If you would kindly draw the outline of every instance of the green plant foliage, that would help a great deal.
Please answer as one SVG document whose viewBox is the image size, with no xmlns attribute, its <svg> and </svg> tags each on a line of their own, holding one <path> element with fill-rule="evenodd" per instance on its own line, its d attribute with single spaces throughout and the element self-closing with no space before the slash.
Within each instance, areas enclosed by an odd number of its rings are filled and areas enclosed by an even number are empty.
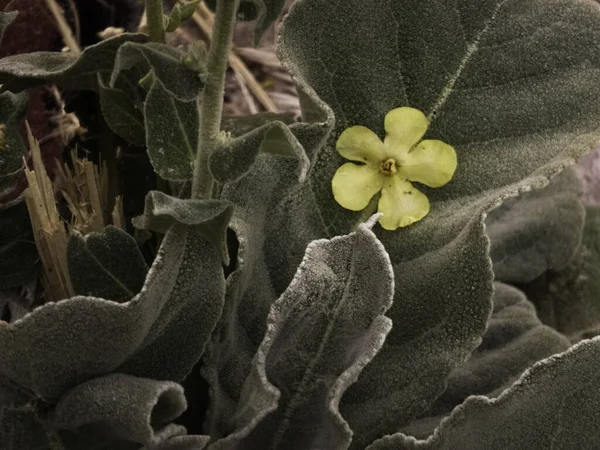
<svg viewBox="0 0 600 450">
<path fill-rule="evenodd" d="M 288 288 L 272 307 L 267 323 L 267 332 L 254 358 L 252 369 L 245 382 L 236 414 L 233 419 L 235 429 L 230 435 L 212 446 L 214 450 L 239 448 L 250 449 L 300 449 L 315 448 L 340 449 L 347 448 L 351 440 L 352 433 L 338 411 L 339 400 L 347 387 L 356 380 L 361 370 L 380 349 L 391 326 L 391 321 L 383 315 L 391 304 L 393 289 L 393 276 L 389 259 L 382 246 L 370 230 L 371 224 L 361 226 L 356 233 L 327 240 L 318 240 L 308 246 L 304 259 Z"/>
<path fill-rule="evenodd" d="M 554 1 L 509 2 L 493 0 L 452 3 L 407 0 L 384 2 L 298 0 L 287 17 L 279 35 L 279 54 L 306 95 L 312 96 L 312 104 L 326 103 L 333 130 L 329 141 L 316 153 L 304 201 L 311 196 L 329 235 L 343 233 L 357 221 L 357 215 L 341 209 L 332 197 L 330 181 L 342 161 L 333 147 L 341 131 L 351 125 L 364 125 L 383 136 L 383 118 L 389 110 L 404 105 L 424 111 L 430 122 L 427 139 L 440 139 L 456 148 L 459 164 L 453 180 L 442 189 L 424 189 L 431 202 L 431 212 L 424 220 L 399 233 L 376 231 L 395 265 L 396 297 L 389 314 L 395 324 L 385 346 L 343 398 L 341 410 L 356 434 L 352 445 L 359 449 L 377 436 L 394 431 L 422 412 L 443 391 L 446 375 L 477 347 L 491 308 L 491 276 L 486 256 L 487 243 L 479 217 L 501 200 L 522 190 L 544 186 L 549 178 L 600 140 L 598 121 L 600 106 L 597 97 L 600 54 L 594 44 L 600 37 L 600 12 L 594 3 Z"/>
<path fill-rule="evenodd" d="M 419 441 L 401 434 L 385 437 L 372 444 L 366 450 L 441 449 L 453 450 L 458 449 L 519 450 L 524 448 L 591 449 L 597 447 L 600 442 L 596 426 L 598 422 L 599 383 L 597 374 L 600 369 L 600 338 L 581 342 L 565 352 L 541 361 L 527 371 L 517 382 L 495 399 L 479 396 L 470 397 L 446 419 L 432 437 L 426 441 Z"/>
<path fill-rule="evenodd" d="M 17 181 L 22 175 L 23 163 L 23 159 L 28 153 L 20 134 L 20 127 L 27 111 L 28 97 L 27 93 L 15 94 L 6 91 L 5 93 L 0 94 L 0 123 L 4 127 L 2 131 L 3 141 L 0 153 L 0 199 L 13 190 Z"/>
<path fill-rule="evenodd" d="M 201 0 L 193 0 L 182 3 L 176 3 L 173 7 L 169 15 L 166 20 L 165 31 L 169 32 L 173 32 L 180 26 L 183 21 L 190 19 L 200 4 Z"/>
<path fill-rule="evenodd" d="M 113 71 L 117 51 L 123 43 L 128 42 L 143 44 L 148 41 L 148 36 L 141 34 L 124 33 L 85 48 L 80 56 L 67 52 L 42 52 L 26 53 L 10 56 L 0 59 L 0 81 L 2 91 L 18 92 L 37 85 L 48 83 L 53 83 L 65 88 L 98 91 L 98 75 L 103 79 L 108 79 Z"/>
<path fill-rule="evenodd" d="M 119 303 L 95 297 L 78 296 L 55 303 L 48 303 L 38 308 L 16 323 L 0 325 L 0 347 L 3 351 L 0 367 L 0 374 L 48 401 L 56 400 L 60 395 L 80 382 L 118 370 L 123 373 L 162 380 L 182 380 L 200 357 L 221 313 L 224 293 L 224 280 L 220 257 L 214 247 L 203 238 L 197 227 L 176 224 L 168 232 L 140 293 L 127 303 Z"/>
<path fill-rule="evenodd" d="M 232 140 L 228 140 L 211 155 L 210 169 L 213 176 L 219 183 L 230 183 L 238 180 L 249 171 L 259 152 L 300 159 L 298 178 L 302 182 L 306 177 L 310 163 L 301 145 L 289 128 L 282 122 L 274 121 L 255 129 Z"/>
<path fill-rule="evenodd" d="M 168 92 L 161 83 L 155 82 L 149 92 L 144 107 L 144 111 L 146 131 L 146 143 L 150 159 L 156 172 L 162 177 L 169 180 L 186 180 L 191 178 L 198 145 L 199 105 L 198 101 L 182 102 Z"/>
<path fill-rule="evenodd" d="M 264 33 L 280 15 L 281 11 L 285 4 L 285 0 L 241 0 L 238 12 L 238 19 L 246 21 L 256 20 L 253 32 L 253 37 L 254 45 L 257 46 Z M 206 0 L 207 5 L 214 10 L 216 6 L 216 0 Z"/>
<path fill-rule="evenodd" d="M 98 92 L 102 114 L 104 119 L 111 129 L 114 132 L 132 144 L 139 146 L 145 145 L 146 139 L 146 135 L 143 112 L 139 105 L 133 101 L 129 92 L 123 89 L 111 88 L 107 86 L 99 78 L 98 83 Z"/>
<path fill-rule="evenodd" d="M 13 11 L 9 12 L 0 12 L 0 42 L 2 41 L 6 28 L 13 22 L 16 17 L 17 17 L 18 13 L 17 11 Z"/>
<path fill-rule="evenodd" d="M 469 360 L 454 369 L 449 375 L 445 392 L 436 400 L 427 413 L 401 430 L 404 434 L 424 439 L 431 435 L 444 417 L 448 415 L 470 395 L 485 395 L 491 398 L 495 397 L 512 384 L 524 371 L 535 363 L 554 354 L 567 350 L 571 344 L 565 337 L 551 328 L 542 324 L 536 315 L 535 308 L 518 289 L 502 283 L 495 283 L 494 302 L 494 309 L 481 343 Z"/>
<path fill-rule="evenodd" d="M 255 114 L 244 116 L 226 115 L 222 116 L 221 129 L 230 133 L 232 137 L 239 137 L 263 125 L 276 121 L 284 123 L 286 125 L 292 125 L 295 121 L 294 113 L 289 112 L 277 113 L 264 112 L 262 113 Z"/>
<path fill-rule="evenodd" d="M 523 194 L 518 198 L 506 200 L 501 206 L 489 213 L 486 223 L 486 230 L 491 242 L 490 254 L 494 265 L 494 272 L 496 279 L 511 283 L 528 283 L 548 270 L 558 271 L 566 267 L 575 255 L 581 242 L 585 215 L 584 207 L 580 200 L 582 188 L 580 180 L 573 170 L 567 169 L 551 181 L 546 188 Z"/>
<path fill-rule="evenodd" d="M 146 64 L 151 67 L 157 80 L 167 92 L 181 102 L 189 102 L 195 100 L 200 94 L 204 85 L 203 76 L 199 73 L 184 64 L 185 52 L 167 45 L 153 42 L 147 43 L 127 42 L 120 46 L 115 58 L 114 68 L 110 80 L 110 86 L 114 87 L 121 73 L 141 64 Z"/>
<path fill-rule="evenodd" d="M 229 265 L 229 257 L 227 247 L 227 226 L 232 217 L 233 209 L 231 203 L 221 200 L 204 200 L 182 199 L 170 196 L 158 191 L 150 191 L 146 197 L 145 215 L 133 219 L 134 226 L 140 229 L 150 230 L 161 233 L 165 233 L 176 223 L 192 225 L 203 235 L 206 240 L 212 244 L 219 253 L 223 262 Z"/>
<path fill-rule="evenodd" d="M 182 387 L 174 382 L 150 380 L 116 373 L 82 383 L 65 393 L 60 399 L 53 410 L 51 420 L 53 426 L 60 430 L 86 430 L 81 433 L 88 442 L 83 448 L 90 449 L 107 447 L 121 441 L 140 444 L 150 447 L 154 447 L 174 437 L 186 434 L 186 428 L 170 423 L 185 410 L 187 406 Z M 207 440 L 206 437 L 198 436 L 195 443 L 202 449 Z M 77 440 L 77 434 L 65 438 L 72 448 Z"/>
<path fill-rule="evenodd" d="M 124 231 L 114 226 L 109 226 L 101 233 L 92 233 L 85 236 L 74 234 L 69 237 L 67 248 L 67 260 L 70 276 L 75 294 L 103 298 L 120 302 L 128 301 L 140 291 L 143 285 L 148 271 L 148 267 L 134 239 Z"/>
</svg>

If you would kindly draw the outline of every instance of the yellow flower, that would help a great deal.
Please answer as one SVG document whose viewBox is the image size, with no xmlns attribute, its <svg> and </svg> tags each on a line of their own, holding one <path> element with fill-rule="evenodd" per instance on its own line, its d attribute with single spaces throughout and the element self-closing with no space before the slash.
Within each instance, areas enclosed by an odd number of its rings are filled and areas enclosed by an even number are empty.
<svg viewBox="0 0 600 450">
<path fill-rule="evenodd" d="M 451 180 L 457 165 L 456 153 L 453 147 L 439 140 L 421 140 L 428 128 L 428 120 L 421 111 L 408 107 L 399 107 L 386 114 L 384 124 L 386 135 L 383 143 L 376 134 L 364 126 L 355 126 L 348 128 L 341 133 L 336 146 L 339 153 L 345 158 L 362 164 L 346 163 L 337 170 L 332 180 L 332 186 L 334 197 L 339 204 L 349 210 L 358 211 L 366 208 L 374 195 L 381 191 L 378 207 L 378 211 L 383 214 L 379 222 L 384 229 L 391 230 L 409 225 L 420 220 L 429 213 L 430 206 L 429 201 L 425 195 L 414 187 L 411 182 L 418 182 L 434 188 L 443 186 Z"/>
</svg>

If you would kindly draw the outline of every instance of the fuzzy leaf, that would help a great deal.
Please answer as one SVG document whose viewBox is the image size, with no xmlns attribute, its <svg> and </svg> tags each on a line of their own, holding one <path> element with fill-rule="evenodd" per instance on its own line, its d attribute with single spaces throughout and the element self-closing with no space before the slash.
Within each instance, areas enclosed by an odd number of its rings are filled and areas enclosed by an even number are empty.
<svg viewBox="0 0 600 450">
<path fill-rule="evenodd" d="M 528 283 L 548 270 L 562 270 L 571 261 L 579 247 L 584 223 L 585 211 L 580 199 L 582 188 L 580 180 L 572 169 L 568 169 L 552 180 L 546 188 L 523 194 L 518 198 L 506 200 L 500 207 L 490 212 L 486 222 L 486 229 L 491 242 L 491 253 L 496 279 L 514 283 Z"/>
<path fill-rule="evenodd" d="M 39 257 L 34 240 L 28 213 L 25 202 L 21 202 L 15 205 L 5 208 L 0 208 L 0 290 L 6 289 L 22 285 L 34 278 L 38 267 Z"/>
<path fill-rule="evenodd" d="M 220 256 L 213 246 L 204 239 L 197 227 L 175 223 L 164 237 L 161 247 L 140 293 L 128 302 L 118 303 L 101 298 L 79 296 L 41 306 L 14 324 L 0 323 L 0 348 L 4 349 L 0 363 L 0 373 L 14 382 L 49 401 L 56 399 L 66 390 L 83 381 L 115 371 L 154 379 L 179 381 L 185 377 L 200 357 L 221 313 L 224 294 L 224 279 Z"/>
<path fill-rule="evenodd" d="M 432 438 L 426 441 L 418 441 L 400 434 L 383 438 L 370 445 L 366 450 L 386 450 L 421 449 L 426 450 L 481 449 L 492 450 L 551 449 L 595 449 L 599 443 L 597 430 L 600 423 L 598 404 L 600 400 L 600 382 L 597 375 L 600 368 L 600 338 L 583 341 L 565 352 L 542 361 L 531 368 L 512 386 L 495 399 L 479 396 L 471 396 L 443 422 Z"/>
<path fill-rule="evenodd" d="M 1 12 L 0 10 L 0 42 L 2 41 L 6 28 L 13 22 L 16 17 L 17 17 L 18 13 L 17 11 L 5 12 Z"/>
<path fill-rule="evenodd" d="M 20 127 L 28 108 L 28 97 L 27 93 L 15 94 L 6 91 L 5 93 L 0 94 L 0 122 L 3 126 L 2 134 L 3 136 L 3 143 L 0 147 L 0 199 L 13 190 L 16 182 L 22 177 L 23 163 L 23 159 L 28 153 L 20 134 Z"/>
<path fill-rule="evenodd" d="M 264 33 L 278 17 L 286 2 L 285 0 L 241 0 L 238 12 L 238 19 L 246 21 L 257 20 L 253 32 L 253 42 L 256 47 Z M 206 0 L 207 5 L 214 11 L 216 6 L 216 0 Z"/>
<path fill-rule="evenodd" d="M 102 111 L 103 118 L 109 126 L 111 130 L 132 144 L 139 146 L 144 146 L 146 142 L 146 136 L 143 113 L 134 102 L 128 92 L 121 89 L 107 87 L 100 78 L 98 81 L 100 106 Z"/>
<path fill-rule="evenodd" d="M 249 171 L 259 152 L 295 158 L 299 159 L 300 163 L 298 177 L 301 181 L 305 180 L 310 163 L 301 145 L 291 131 L 284 123 L 275 121 L 262 126 L 224 144 L 210 156 L 210 170 L 216 181 L 224 184 L 237 181 Z"/>
<path fill-rule="evenodd" d="M 244 116 L 227 115 L 223 116 L 220 128 L 232 134 L 232 136 L 236 138 L 250 132 L 259 127 L 275 121 L 281 122 L 286 125 L 290 125 L 295 122 L 295 114 L 290 112 L 278 113 L 266 112 Z"/>
<path fill-rule="evenodd" d="M 212 449 L 305 449 L 309 448 L 346 449 L 353 435 L 338 409 L 339 401 L 349 385 L 355 382 L 361 370 L 380 349 L 391 326 L 391 321 L 383 315 L 390 306 L 393 292 L 393 276 L 388 256 L 370 229 L 371 225 L 361 224 L 356 233 L 327 240 L 316 240 L 308 246 L 304 259 L 289 287 L 272 307 L 268 320 L 266 335 L 254 359 L 252 370 L 244 385 L 238 410 L 233 420 L 237 428 L 231 435 L 213 445 Z"/>
<path fill-rule="evenodd" d="M 148 95 L 145 103 L 144 110 L 146 129 L 146 143 L 150 159 L 156 172 L 162 177 L 169 180 L 186 180 L 191 178 L 198 145 L 199 105 L 197 101 L 181 102 L 164 89 L 161 83 L 155 82 Z"/>
<path fill-rule="evenodd" d="M 0 407 L 0 448 L 8 450 L 52 450 L 59 449 L 62 447 L 53 446 L 51 438 L 47 433 L 40 419 L 32 407 L 27 406 L 19 408 L 4 408 Z"/>
<path fill-rule="evenodd" d="M 114 226 L 109 226 L 101 233 L 92 233 L 85 236 L 78 234 L 70 235 L 67 246 L 67 260 L 69 271 L 75 294 L 99 297 L 120 302 L 130 300 L 140 291 L 143 285 L 148 271 L 148 267 L 134 239 L 124 231 Z"/>
<path fill-rule="evenodd" d="M 430 200 L 431 212 L 421 221 L 396 233 L 375 229 L 395 265 L 396 301 L 389 314 L 395 324 L 384 347 L 343 398 L 341 410 L 356 433 L 352 448 L 362 448 L 375 438 L 398 429 L 423 412 L 443 390 L 448 373 L 467 358 L 478 345 L 491 309 L 491 275 L 481 217 L 500 200 L 526 189 L 544 186 L 548 179 L 600 141 L 600 83 L 600 50 L 594 43 L 600 39 L 600 11 L 595 3 L 570 0 L 529 0 L 518 2 L 499 0 L 467 0 L 459 2 L 401 0 L 386 2 L 297 0 L 280 29 L 278 53 L 306 96 L 324 111 L 333 130 L 329 140 L 317 151 L 303 197 L 308 204 L 311 195 L 328 235 L 346 233 L 361 217 L 340 207 L 333 198 L 330 181 L 343 160 L 334 148 L 340 133 L 349 126 L 364 125 L 383 137 L 384 116 L 395 107 L 410 106 L 422 111 L 430 118 L 426 139 L 440 139 L 456 148 L 458 168 L 450 184 L 436 190 L 419 186 Z M 291 278 L 282 271 L 282 284 Z M 288 248 L 287 256 L 299 252 Z"/>
<path fill-rule="evenodd" d="M 569 340 L 549 327 L 542 324 L 536 315 L 535 308 L 519 290 L 503 283 L 495 283 L 494 302 L 494 309 L 482 342 L 472 355 L 470 359 L 453 370 L 448 377 L 446 390 L 431 407 L 427 413 L 400 431 L 423 440 L 431 435 L 442 419 L 448 415 L 470 395 L 484 395 L 495 397 L 516 380 L 524 371 L 535 363 L 554 354 L 567 350 L 570 346 Z"/>
<path fill-rule="evenodd" d="M 143 63 L 148 64 L 153 70 L 155 76 L 162 88 L 177 100 L 184 102 L 189 102 L 197 99 L 203 88 L 204 82 L 199 73 L 187 67 L 183 62 L 185 55 L 183 51 L 167 45 L 153 42 L 142 44 L 131 42 L 123 44 L 118 50 L 110 83 L 113 88 L 121 73 Z"/>
<path fill-rule="evenodd" d="M 16 92 L 38 85 L 48 83 L 53 83 L 65 88 L 98 91 L 98 75 L 105 79 L 109 77 L 115 64 L 115 56 L 120 46 L 127 41 L 140 44 L 148 41 L 148 36 L 141 34 L 135 34 L 125 33 L 100 42 L 86 48 L 79 57 L 69 52 L 38 52 L 21 54 L 10 56 L 0 59 L 0 78 L 1 90 Z"/>
<path fill-rule="evenodd" d="M 85 382 L 66 392 L 59 400 L 52 414 L 52 425 L 59 429 L 85 434 L 87 439 L 102 441 L 123 441 L 150 446 L 157 445 L 171 437 L 186 434 L 186 428 L 170 423 L 188 408 L 182 387 L 174 382 L 152 380 L 116 373 Z M 93 445 L 102 445 L 98 442 Z"/>
<path fill-rule="evenodd" d="M 140 229 L 150 230 L 165 234 L 174 223 L 180 223 L 188 225 L 194 225 L 198 230 L 215 248 L 219 252 L 224 263 L 228 266 L 229 260 L 227 245 L 227 228 L 233 212 L 231 203 L 221 200 L 210 200 L 182 199 L 170 196 L 158 191 L 150 191 L 147 195 L 144 215 L 133 219 L 134 226 Z"/>
</svg>

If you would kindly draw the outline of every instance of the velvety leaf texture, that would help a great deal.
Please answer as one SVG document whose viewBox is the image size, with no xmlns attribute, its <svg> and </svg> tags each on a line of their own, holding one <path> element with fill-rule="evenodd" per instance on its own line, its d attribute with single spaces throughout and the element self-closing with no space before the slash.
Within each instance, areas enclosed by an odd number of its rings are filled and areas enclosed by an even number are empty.
<svg viewBox="0 0 600 450">
<path fill-rule="evenodd" d="M 597 432 L 600 421 L 600 382 L 597 375 L 600 368 L 600 338 L 583 341 L 565 352 L 542 361 L 531 368 L 512 386 L 495 399 L 479 396 L 471 396 L 446 419 L 428 441 L 418 441 L 400 434 L 383 438 L 369 446 L 367 450 L 437 449 L 483 449 L 490 450 L 553 449 L 567 450 L 594 449 L 600 445 L 600 437 Z"/>
<path fill-rule="evenodd" d="M 370 229 L 372 223 L 360 225 L 358 232 L 328 240 L 316 240 L 308 246 L 304 259 L 288 288 L 272 307 L 268 319 L 266 335 L 254 358 L 252 370 L 245 382 L 237 412 L 233 419 L 236 429 L 232 434 L 210 447 L 216 449 L 346 449 L 350 443 L 352 432 L 338 410 L 339 401 L 347 387 L 356 380 L 361 370 L 380 349 L 391 326 L 391 321 L 383 315 L 390 306 L 393 292 L 393 275 L 388 255 Z"/>
<path fill-rule="evenodd" d="M 0 198 L 13 190 L 15 184 L 22 175 L 23 159 L 27 154 L 27 150 L 22 140 L 20 133 L 20 127 L 27 111 L 28 101 L 28 97 L 27 93 L 15 94 L 6 91 L 5 93 L 0 94 L 0 124 L 4 125 L 3 131 L 5 148 L 0 151 Z"/>
<path fill-rule="evenodd" d="M 169 180 L 186 180 L 191 178 L 198 145 L 199 107 L 198 101 L 182 102 L 169 93 L 160 82 L 155 82 L 149 92 L 144 107 L 144 111 L 146 131 L 146 142 L 149 157 L 156 172 L 162 177 Z"/>
<path fill-rule="evenodd" d="M 353 448 L 362 448 L 378 436 L 393 432 L 419 414 L 443 391 L 446 375 L 478 346 L 491 308 L 491 274 L 481 216 L 502 199 L 533 187 L 542 187 L 555 174 L 600 141 L 600 85 L 597 81 L 600 71 L 600 10 L 595 2 L 554 0 L 496 0 L 426 1 L 402 0 L 387 2 L 297 0 L 281 28 L 277 52 L 298 83 L 314 113 L 314 105 L 323 107 L 333 131 L 329 141 L 316 152 L 305 192 L 294 192 L 295 202 L 313 202 L 329 234 L 347 233 L 359 215 L 342 209 L 333 199 L 330 180 L 343 161 L 333 147 L 341 131 L 352 125 L 365 125 L 383 138 L 384 117 L 393 107 L 410 106 L 425 112 L 430 124 L 424 139 L 440 139 L 456 148 L 458 167 L 451 182 L 438 190 L 419 186 L 432 203 L 430 213 L 418 224 L 393 232 L 375 229 L 393 262 L 396 284 L 395 302 L 389 313 L 395 325 L 383 348 L 344 397 L 341 410 L 355 432 Z M 282 283 L 291 275 L 282 275 Z"/>
<path fill-rule="evenodd" d="M 581 182 L 573 169 L 567 169 L 551 181 L 546 188 L 523 194 L 518 198 L 506 200 L 500 207 L 490 212 L 486 221 L 486 230 L 491 242 L 491 255 L 496 279 L 514 283 L 527 283 L 548 270 L 558 271 L 566 267 L 579 249 L 584 224 L 585 212 L 580 200 L 582 189 Z"/>
<path fill-rule="evenodd" d="M 227 247 L 227 228 L 233 213 L 232 205 L 229 201 L 215 200 L 182 199 L 166 195 L 159 191 L 150 191 L 147 195 L 144 215 L 133 219 L 134 225 L 140 229 L 146 229 L 165 234 L 171 226 L 176 222 L 188 225 L 193 225 L 215 248 L 219 252 L 224 263 L 229 265 L 229 257 Z"/>
<path fill-rule="evenodd" d="M 60 86 L 72 89 L 93 90 L 98 91 L 98 76 L 108 79 L 112 73 L 117 51 L 124 42 L 146 43 L 148 39 L 147 35 L 125 33 L 100 42 L 86 48 L 79 57 L 69 52 L 42 52 L 26 53 L 10 56 L 0 59 L 0 82 L 2 91 L 7 91 L 17 92 L 33 86 L 48 83 L 54 83 Z"/>
<path fill-rule="evenodd" d="M 274 121 L 278 121 L 288 125 L 296 122 L 294 113 L 290 112 L 276 113 L 264 112 L 245 116 L 225 115 L 222 117 L 221 126 L 222 129 L 228 132 L 234 137 L 238 137 L 250 132 L 256 128 Z"/>
<path fill-rule="evenodd" d="M 300 161 L 298 178 L 302 181 L 306 178 L 310 163 L 301 145 L 291 131 L 284 123 L 275 121 L 255 129 L 237 138 L 225 143 L 210 156 L 210 169 L 215 179 L 221 183 L 230 183 L 238 180 L 249 171 L 259 152 L 296 158 Z"/>
<path fill-rule="evenodd" d="M 79 429 L 79 433 L 86 434 L 88 439 L 123 441 L 150 446 L 156 445 L 173 436 L 186 434 L 185 428 L 170 423 L 186 409 L 187 405 L 182 387 L 176 383 L 152 380 L 116 373 L 81 383 L 61 397 L 52 413 L 51 419 L 52 425 L 59 429 L 70 430 Z"/>
<path fill-rule="evenodd" d="M 79 296 L 41 306 L 20 320 L 10 324 L 0 322 L 0 347 L 3 351 L 0 367 L 0 374 L 48 401 L 56 400 L 66 390 L 83 381 L 115 371 L 160 380 L 182 380 L 201 356 L 221 313 L 224 293 L 224 279 L 220 256 L 213 246 L 203 238 L 197 227 L 175 224 L 166 235 L 141 292 L 128 302 L 118 303 L 100 298 Z"/>
<path fill-rule="evenodd" d="M 519 290 L 506 284 L 496 282 L 493 300 L 494 309 L 481 344 L 472 355 L 470 359 L 452 371 L 447 380 L 448 385 L 444 393 L 436 400 L 427 413 L 401 430 L 404 434 L 424 439 L 431 435 L 442 419 L 470 395 L 485 395 L 489 397 L 495 397 L 511 384 L 528 368 L 538 361 L 566 350 L 570 347 L 570 342 L 565 336 L 542 324 L 536 315 L 535 308 Z"/>
<path fill-rule="evenodd" d="M 92 233 L 85 236 L 78 234 L 70 235 L 67 246 L 67 260 L 69 271 L 75 294 L 93 296 L 121 302 L 129 300 L 139 292 L 143 285 L 148 271 L 148 267 L 134 239 L 124 231 L 114 226 L 109 226 L 101 233 Z"/>
<path fill-rule="evenodd" d="M 0 12 L 0 42 L 2 41 L 4 33 L 6 29 L 13 21 L 16 17 L 17 17 L 18 13 L 17 11 L 12 11 L 10 12 Z"/>
<path fill-rule="evenodd" d="M 141 63 L 146 63 L 153 69 L 155 77 L 165 90 L 176 99 L 182 102 L 187 102 L 197 99 L 205 83 L 199 73 L 189 68 L 183 63 L 184 53 L 180 50 L 170 46 L 153 42 L 141 44 L 132 41 L 121 46 L 118 50 L 111 78 L 111 87 L 114 87 L 122 71 L 128 70 Z"/>
</svg>

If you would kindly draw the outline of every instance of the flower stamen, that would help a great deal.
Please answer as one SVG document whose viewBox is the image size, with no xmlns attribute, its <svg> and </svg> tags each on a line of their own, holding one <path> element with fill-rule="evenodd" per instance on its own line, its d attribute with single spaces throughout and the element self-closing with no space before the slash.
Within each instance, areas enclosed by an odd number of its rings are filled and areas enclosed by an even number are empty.
<svg viewBox="0 0 600 450">
<path fill-rule="evenodd" d="M 396 173 L 397 169 L 396 163 L 395 159 L 391 158 L 388 159 L 383 161 L 382 161 L 380 165 L 380 170 L 383 174 L 388 175 L 393 175 Z"/>
</svg>

